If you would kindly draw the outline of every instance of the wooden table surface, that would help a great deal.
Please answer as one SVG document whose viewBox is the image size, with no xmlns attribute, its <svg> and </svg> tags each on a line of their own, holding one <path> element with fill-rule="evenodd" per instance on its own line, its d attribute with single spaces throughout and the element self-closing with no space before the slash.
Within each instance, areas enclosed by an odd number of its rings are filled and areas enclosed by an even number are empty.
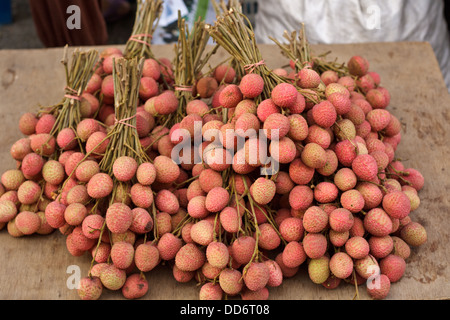
<svg viewBox="0 0 450 320">
<path fill-rule="evenodd" d="M 449 241 L 448 225 L 450 209 L 448 191 L 450 187 L 449 173 L 450 145 L 450 98 L 431 46 L 427 43 L 373 43 L 369 44 L 312 46 L 316 53 L 332 51 L 329 57 L 345 63 L 352 55 L 361 55 L 367 58 L 371 64 L 371 69 L 381 74 L 382 84 L 391 91 L 392 99 L 389 110 L 400 119 L 404 127 L 403 138 L 395 156 L 404 159 L 405 164 L 421 171 L 426 180 L 424 189 L 420 192 L 421 206 L 411 214 L 412 219 L 423 224 L 428 232 L 428 242 L 420 248 L 413 249 L 403 278 L 392 286 L 388 299 L 435 299 L 450 298 Z M 47 236 L 32 235 L 13 239 L 4 228 L 0 233 L 0 300 L 40 299 L 65 300 L 79 299 L 77 293 L 70 286 L 74 270 L 80 270 L 82 276 L 87 274 L 91 259 L 87 254 L 81 257 L 72 257 L 65 247 L 65 237 L 57 231 Z M 63 52 L 61 48 L 29 50 L 0 50 L 0 132 L 2 137 L 0 145 L 0 173 L 16 166 L 9 153 L 11 145 L 22 136 L 17 126 L 20 116 L 26 111 L 36 111 L 39 105 L 52 105 L 60 101 L 65 83 L 63 68 L 60 62 Z M 270 289 L 270 299 L 275 300 L 337 299 L 346 300 L 354 299 L 355 289 L 352 285 L 345 284 L 334 290 L 328 290 L 309 281 L 304 265 L 294 278 L 286 279 L 280 287 Z M 143 299 L 156 300 L 197 300 L 199 289 L 194 281 L 183 284 L 176 282 L 167 266 L 161 266 L 146 275 L 149 282 L 149 291 Z M 274 68 L 287 62 L 275 45 L 261 45 L 260 49 L 268 66 Z M 157 57 L 172 56 L 173 46 L 154 46 L 153 51 Z M 121 293 L 105 290 L 101 299 L 123 299 Z M 213 65 L 225 57 L 223 52 L 219 52 L 211 61 Z M 360 299 L 370 299 L 364 289 L 359 291 Z"/>
</svg>

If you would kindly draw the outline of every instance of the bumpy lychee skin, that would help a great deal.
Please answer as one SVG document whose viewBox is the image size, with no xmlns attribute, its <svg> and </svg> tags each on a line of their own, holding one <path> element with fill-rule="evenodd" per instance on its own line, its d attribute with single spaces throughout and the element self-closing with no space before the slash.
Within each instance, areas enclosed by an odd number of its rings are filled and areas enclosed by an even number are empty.
<svg viewBox="0 0 450 320">
<path fill-rule="evenodd" d="M 81 300 L 97 300 L 99 299 L 101 295 L 103 290 L 103 286 L 101 282 L 99 277 L 92 276 L 94 277 L 85 277 L 81 279 L 80 278 L 79 286 L 77 290 L 78 296 L 79 296 Z"/>
<path fill-rule="evenodd" d="M 388 295 L 390 290 L 391 284 L 390 280 L 389 280 L 388 276 L 384 275 L 385 274 L 380 274 L 379 276 L 374 279 L 370 282 L 367 283 L 367 292 L 369 296 L 376 300 L 381 300 L 385 299 Z"/>
<path fill-rule="evenodd" d="M 376 89 L 372 89 L 367 92 L 366 97 L 367 100 L 371 105 L 374 109 L 386 109 L 388 105 L 388 101 L 385 96 L 380 90 Z"/>
<path fill-rule="evenodd" d="M 100 172 L 100 167 L 98 162 L 94 160 L 86 160 L 79 164 L 80 165 L 76 168 L 75 175 L 76 179 L 77 179 L 82 182 L 89 182 L 90 179 L 96 174 Z"/>
<path fill-rule="evenodd" d="M 148 272 L 152 270 L 159 264 L 160 260 L 160 254 L 158 248 L 154 244 L 150 242 L 146 242 L 141 244 L 137 246 L 134 255 L 134 262 L 136 266 L 140 271 L 144 272 Z"/>
<path fill-rule="evenodd" d="M 295 141 L 302 141 L 306 139 L 308 135 L 309 131 L 307 122 L 305 118 L 301 115 L 299 114 L 293 114 L 289 116 L 288 117 L 290 124 L 290 128 L 288 133 L 288 137 Z"/>
<path fill-rule="evenodd" d="M 261 205 L 265 205 L 269 203 L 274 198 L 276 191 L 276 186 L 274 182 L 272 180 L 264 178 L 258 178 L 250 187 L 250 193 L 255 201 Z"/>
<path fill-rule="evenodd" d="M 384 130 L 389 124 L 391 120 L 391 115 L 389 111 L 382 109 L 374 109 L 367 114 L 366 119 L 370 124 L 372 129 L 372 131 L 376 131 L 378 132 Z"/>
<path fill-rule="evenodd" d="M 416 222 L 410 222 L 401 229 L 400 234 L 401 239 L 402 239 L 409 245 L 413 247 L 417 247 L 423 245 L 427 240 L 427 233 L 425 228 L 420 223 Z"/>
<path fill-rule="evenodd" d="M 208 98 L 212 97 L 217 90 L 219 85 L 218 81 L 213 77 L 202 77 L 197 81 L 196 88 L 197 92 L 200 96 L 202 98 Z"/>
<path fill-rule="evenodd" d="M 401 238 L 396 236 L 392 236 L 392 238 L 394 245 L 392 253 L 401 257 L 405 260 L 409 258 L 411 254 L 411 249 L 409 245 L 402 239 Z"/>
<path fill-rule="evenodd" d="M 171 233 L 164 233 L 160 238 L 158 242 L 157 247 L 159 251 L 161 259 L 166 260 L 171 260 L 175 258 L 176 254 L 183 244 L 180 238 L 177 237 Z"/>
<path fill-rule="evenodd" d="M 243 275 L 243 279 L 245 284 L 247 288 L 253 291 L 257 291 L 265 287 L 269 279 L 270 275 L 269 269 L 265 263 L 261 262 L 252 262 L 246 271 Z"/>
<path fill-rule="evenodd" d="M 303 226 L 305 231 L 313 233 L 318 233 L 322 231 L 327 227 L 328 223 L 328 214 L 324 210 L 317 206 L 310 206 L 305 212 L 303 218 Z"/>
<path fill-rule="evenodd" d="M 114 233 L 122 233 L 126 232 L 131 225 L 133 220 L 133 215 L 130 207 L 124 204 L 120 203 L 115 203 L 110 205 L 106 212 L 106 216 L 105 217 L 107 226 L 110 231 Z"/>
<path fill-rule="evenodd" d="M 206 197 L 204 196 L 199 195 L 191 198 L 188 203 L 187 210 L 188 213 L 191 217 L 200 219 L 205 218 L 209 213 L 209 212 L 206 208 Z"/>
<path fill-rule="evenodd" d="M 305 252 L 309 258 L 314 259 L 322 257 L 325 253 L 327 249 L 327 240 L 325 236 L 323 234 L 319 233 L 308 233 L 303 239 L 303 241 L 302 241 Z"/>
<path fill-rule="evenodd" d="M 162 183 L 172 183 L 177 179 L 180 174 L 180 169 L 176 163 L 170 158 L 162 155 L 155 158 L 153 163 L 155 167 L 156 171 L 156 181 Z"/>
<path fill-rule="evenodd" d="M 340 200 L 342 207 L 348 210 L 353 213 L 357 213 L 361 211 L 364 207 L 365 203 L 364 198 L 359 191 L 355 189 L 351 189 L 342 193 L 341 196 Z"/>
<path fill-rule="evenodd" d="M 77 145 L 76 135 L 75 131 L 71 128 L 63 128 L 58 134 L 56 138 L 56 142 L 60 149 L 63 150 L 70 150 L 74 149 Z"/>
<path fill-rule="evenodd" d="M 306 165 L 311 168 L 317 169 L 319 168 L 323 168 L 326 164 L 326 162 L 327 158 L 325 149 L 319 145 L 315 143 L 309 143 L 305 145 L 303 150 L 301 154 L 301 159 L 305 165 Z"/>
<path fill-rule="evenodd" d="M 87 216 L 86 216 L 84 220 L 82 222 L 82 230 L 84 235 L 88 238 L 93 239 L 97 239 L 100 237 L 101 229 L 104 223 L 104 217 L 98 214 L 91 214 Z"/>
<path fill-rule="evenodd" d="M 277 287 L 281 285 L 283 281 L 283 276 L 282 271 L 279 265 L 276 261 L 271 259 L 268 259 L 263 262 L 268 266 L 269 270 L 269 279 L 267 283 L 268 288 L 269 287 Z"/>
<path fill-rule="evenodd" d="M 86 142 L 86 153 L 88 153 L 92 156 L 96 158 L 101 158 L 105 152 L 108 144 L 109 143 L 109 139 L 106 133 L 102 131 L 96 131 L 90 135 Z"/>
<path fill-rule="evenodd" d="M 108 174 L 100 172 L 100 173 L 95 174 L 89 181 L 87 185 L 87 191 L 90 197 L 94 198 L 95 199 L 103 198 L 107 196 L 112 193 L 113 187 L 113 183 L 112 179 Z"/>
<path fill-rule="evenodd" d="M 350 74 L 356 76 L 360 77 L 365 75 L 368 73 L 370 65 L 368 61 L 364 58 L 360 56 L 355 56 L 351 57 L 347 64 Z"/>
<path fill-rule="evenodd" d="M 292 209 L 297 210 L 306 210 L 312 203 L 314 199 L 314 195 L 313 192 L 309 186 L 303 185 L 298 185 L 293 188 L 289 194 L 289 203 Z"/>
<path fill-rule="evenodd" d="M 36 213 L 28 211 L 23 211 L 19 213 L 18 213 L 14 220 L 15 221 L 15 225 L 20 232 L 25 235 L 30 235 L 34 233 L 39 229 L 41 225 L 41 221 L 39 217 Z"/>
<path fill-rule="evenodd" d="M 192 240 L 197 244 L 201 245 L 202 246 L 206 246 L 213 241 L 214 233 L 214 228 L 213 223 L 205 219 L 202 219 L 202 220 L 195 222 L 191 229 L 191 232 L 190 232 Z"/>
<path fill-rule="evenodd" d="M 424 186 L 425 181 L 423 176 L 417 169 L 409 168 L 408 168 L 403 171 L 408 175 L 406 175 L 402 176 L 404 180 L 405 180 L 413 187 L 418 191 L 422 190 Z M 406 184 L 406 182 L 402 182 L 402 184 Z"/>
<path fill-rule="evenodd" d="M 219 100 L 221 105 L 225 108 L 235 108 L 239 102 L 243 100 L 243 95 L 238 85 L 232 84 L 228 84 L 230 85 L 225 86 L 221 92 L 220 91 Z"/>
<path fill-rule="evenodd" d="M 229 252 L 227 247 L 224 243 L 215 241 L 209 243 L 206 249 L 206 257 L 208 262 L 213 266 L 220 269 L 225 268 L 229 261 L 230 257 Z"/>
<path fill-rule="evenodd" d="M 227 205 L 229 201 L 229 197 L 230 197 L 228 192 L 225 188 L 221 187 L 215 187 L 209 191 L 206 197 L 205 203 L 206 209 L 210 212 L 218 212 L 225 208 Z"/>
<path fill-rule="evenodd" d="M 380 271 L 378 262 L 375 257 L 369 254 L 363 258 L 354 260 L 354 264 L 355 270 L 359 276 L 360 276 L 365 279 L 367 279 L 377 274 L 379 274 Z"/>
<path fill-rule="evenodd" d="M 404 192 L 400 191 L 395 191 L 386 194 L 383 198 L 382 205 L 384 210 L 393 218 L 398 219 L 402 219 L 409 215 L 411 211 L 411 203 L 409 199 Z"/>
<path fill-rule="evenodd" d="M 315 70 L 308 68 L 304 68 L 299 71 L 298 75 L 299 79 L 298 82 L 301 88 L 307 89 L 311 89 L 316 88 L 320 85 L 321 81 L 321 76 Z"/>
<path fill-rule="evenodd" d="M 302 219 L 294 217 L 288 217 L 282 221 L 279 225 L 279 231 L 284 240 L 289 242 L 292 241 L 300 241 L 302 238 L 305 230 L 303 224 Z"/>
<path fill-rule="evenodd" d="M 263 79 L 260 75 L 256 74 L 247 74 L 242 77 L 242 78 L 239 84 L 239 86 L 240 90 L 244 97 L 251 99 L 258 97 L 262 92 L 264 88 L 264 81 Z"/>
<path fill-rule="evenodd" d="M 358 178 L 359 178 L 366 181 L 370 181 L 375 178 L 378 172 L 378 166 L 376 160 L 371 155 L 367 154 L 361 154 L 356 157 L 352 163 L 352 168 Z"/>
<path fill-rule="evenodd" d="M 345 279 L 350 276 L 353 271 L 353 261 L 352 259 L 347 253 L 343 252 L 337 252 L 331 257 L 329 265 L 330 269 L 330 270 L 336 277 L 341 279 Z"/>
<path fill-rule="evenodd" d="M 154 107 L 157 114 L 162 115 L 167 115 L 172 113 L 177 110 L 178 104 L 178 99 L 175 94 L 174 91 L 168 90 L 167 90 L 156 96 L 154 102 Z"/>
<path fill-rule="evenodd" d="M 24 174 L 21 170 L 15 169 L 11 169 L 4 172 L 1 177 L 1 182 L 7 191 L 17 191 L 20 186 L 25 180 Z"/>
<path fill-rule="evenodd" d="M 83 204 L 79 203 L 72 203 L 67 206 L 64 215 L 66 221 L 69 225 L 76 226 L 81 225 L 87 214 L 88 213 L 86 208 Z"/>
<path fill-rule="evenodd" d="M 294 85 L 287 83 L 282 83 L 278 85 L 272 90 L 271 94 L 271 98 L 276 105 L 282 108 L 290 108 L 294 106 L 296 102 L 297 98 L 298 92 Z"/>
<path fill-rule="evenodd" d="M 234 260 L 240 264 L 247 264 L 251 260 L 254 250 L 255 250 L 256 242 L 255 238 L 254 238 L 250 236 L 240 236 L 234 240 L 232 244 L 232 256 L 233 260 Z"/>
<path fill-rule="evenodd" d="M 48 134 L 50 133 L 52 129 L 54 124 L 55 124 L 56 120 L 55 116 L 51 114 L 43 114 L 39 119 L 39 120 L 36 125 L 36 134 L 40 134 L 44 133 Z"/>
<path fill-rule="evenodd" d="M 352 227 L 354 222 L 354 218 L 352 213 L 348 210 L 344 208 L 340 208 L 333 210 L 330 214 L 329 219 L 330 227 L 334 230 L 338 232 L 342 232 L 349 231 Z"/>
<path fill-rule="evenodd" d="M 348 90 L 344 87 L 337 84 L 334 84 L 340 87 L 336 88 L 337 92 L 332 93 L 327 96 L 327 101 L 331 102 L 335 108 L 337 114 L 340 115 L 344 115 L 351 111 L 351 103 L 352 103 L 349 97 Z M 327 90 L 331 91 L 332 89 L 328 88 L 333 85 L 333 84 L 329 84 L 331 85 L 327 86 Z"/>
<path fill-rule="evenodd" d="M 205 252 L 200 249 L 196 244 L 192 243 L 188 243 L 183 245 L 177 253 L 175 257 L 175 263 L 180 270 L 187 271 L 194 271 L 200 268 L 205 263 L 206 259 Z"/>
<path fill-rule="evenodd" d="M 42 169 L 44 164 L 45 164 L 45 160 L 39 155 L 37 153 L 31 152 L 33 153 L 29 153 L 22 159 L 21 169 L 24 175 L 29 176 L 27 177 L 32 177 L 38 174 Z"/>
<path fill-rule="evenodd" d="M 333 179 L 335 184 L 340 190 L 344 192 L 352 189 L 356 187 L 357 182 L 357 178 L 353 171 L 349 168 L 340 168 L 336 173 Z"/>
<path fill-rule="evenodd" d="M 316 105 L 312 108 L 312 116 L 315 123 L 321 127 L 326 128 L 330 128 L 336 122 L 337 116 L 336 110 L 332 103 L 326 100 Z"/>
<path fill-rule="evenodd" d="M 231 66 L 224 64 L 217 66 L 214 70 L 214 74 L 213 72 L 214 77 L 219 84 L 223 81 L 225 82 L 223 83 L 232 83 L 236 75 L 236 73 L 235 69 Z"/>
<path fill-rule="evenodd" d="M 366 182 L 362 182 L 357 184 L 356 189 L 360 192 L 364 199 L 365 204 L 364 209 L 365 210 L 369 210 L 378 207 L 381 203 L 383 198 L 383 194 L 381 190 L 378 186 L 371 183 Z"/>
<path fill-rule="evenodd" d="M 14 160 L 22 161 L 24 157 L 28 154 L 32 152 L 30 139 L 27 136 L 26 138 L 22 138 L 18 140 L 12 145 L 10 149 L 10 153 Z"/>
<path fill-rule="evenodd" d="M 28 112 L 27 112 L 22 115 L 21 116 L 19 120 L 19 130 L 25 135 L 30 135 L 35 133 L 36 125 L 39 120 L 34 113 Z"/>
<path fill-rule="evenodd" d="M 113 265 L 110 265 L 106 267 L 105 268 L 100 275 L 100 279 L 104 287 L 108 288 L 107 289 L 115 291 L 121 289 L 124 284 L 125 284 L 126 280 L 126 271 L 118 268 Z"/>
<path fill-rule="evenodd" d="M 227 294 L 231 296 L 234 296 L 240 293 L 244 286 L 244 282 L 242 278 L 242 272 L 236 269 L 227 268 L 223 270 L 222 270 L 219 276 L 219 284 L 223 291 Z"/>
<path fill-rule="evenodd" d="M 335 184 L 332 183 L 327 181 L 322 181 L 317 184 L 314 188 L 314 198 L 317 202 L 322 203 L 330 203 L 336 200 L 338 196 L 339 191 Z"/>
<path fill-rule="evenodd" d="M 136 172 L 138 166 L 137 162 L 134 158 L 126 156 L 123 156 L 116 159 L 113 164 L 113 173 L 117 180 L 124 182 L 126 181 L 130 181 L 134 176 Z"/>
<path fill-rule="evenodd" d="M 49 203 L 45 209 L 45 214 L 47 222 L 54 228 L 60 228 L 66 223 L 64 218 L 64 214 L 66 207 L 66 206 L 58 201 L 51 201 L 53 202 Z"/>
<path fill-rule="evenodd" d="M 41 192 L 41 188 L 39 184 L 31 180 L 27 180 L 22 183 L 19 187 L 17 191 L 17 197 L 21 204 L 29 205 L 34 203 L 37 202 L 40 196 Z"/>
<path fill-rule="evenodd" d="M 232 233 L 237 232 L 242 224 L 242 221 L 240 216 L 236 209 L 232 207 L 226 207 L 220 212 L 219 217 L 219 219 L 220 223 L 224 230 L 230 233 Z"/>
<path fill-rule="evenodd" d="M 44 165 L 42 168 L 42 175 L 45 181 L 49 183 L 54 185 L 58 185 L 63 182 L 63 181 L 65 177 L 65 173 L 63 165 L 59 162 L 55 160 L 48 160 Z"/>
<path fill-rule="evenodd" d="M 345 250 L 350 257 L 354 259 L 361 259 L 365 257 L 369 254 L 370 250 L 370 248 L 369 244 L 367 240 L 361 236 L 357 236 L 353 237 L 350 237 L 345 244 Z"/>
<path fill-rule="evenodd" d="M 324 283 L 328 278 L 330 274 L 329 261 L 331 260 L 326 256 L 322 256 L 320 257 L 311 259 L 308 264 L 308 272 L 309 278 L 314 282 L 312 283 L 320 284 Z"/>
<path fill-rule="evenodd" d="M 286 116 L 279 113 L 274 113 L 269 115 L 264 122 L 263 127 L 267 136 L 267 138 L 271 140 L 276 139 L 280 139 L 287 135 L 290 129 L 290 120 Z"/>
<path fill-rule="evenodd" d="M 391 219 L 387 213 L 383 209 L 379 208 L 374 208 L 367 213 L 364 218 L 364 228 L 371 234 L 375 236 L 379 236 L 380 237 L 388 235 L 392 232 L 393 224 Z"/>
<path fill-rule="evenodd" d="M 199 293 L 199 300 L 203 301 L 204 300 L 222 300 L 223 296 L 223 291 L 219 284 L 217 283 L 209 282 L 205 282 L 201 287 Z"/>
<path fill-rule="evenodd" d="M 379 265 L 381 274 L 385 274 L 389 279 L 392 284 L 398 281 L 403 277 L 406 267 L 406 263 L 404 259 L 396 255 L 391 254 L 386 257 L 380 260 Z"/>
<path fill-rule="evenodd" d="M 132 263 L 134 259 L 134 249 L 133 245 L 125 241 L 120 241 L 115 243 L 114 243 L 111 248 L 111 259 L 113 263 L 117 268 L 122 269 L 127 269 Z"/>
<path fill-rule="evenodd" d="M 370 248 L 370 252 L 375 258 L 380 259 L 384 258 L 389 255 L 392 251 L 394 247 L 394 243 L 392 237 L 388 235 L 389 236 L 379 237 L 371 236 L 368 241 Z"/>
<path fill-rule="evenodd" d="M 307 257 L 307 256 L 303 248 L 303 247 L 302 243 L 295 241 L 290 241 L 285 247 L 283 250 L 282 254 L 282 258 L 284 265 L 290 268 L 294 268 L 298 267 L 306 261 Z"/>
<path fill-rule="evenodd" d="M 18 211 L 16 205 L 10 200 L 0 200 L 0 223 L 6 223 L 13 219 L 17 214 Z"/>
<path fill-rule="evenodd" d="M 121 291 L 123 295 L 126 299 L 138 299 L 144 296 L 145 296 L 148 291 L 149 285 L 148 287 L 148 282 L 145 278 L 145 276 L 139 273 L 135 273 L 128 276 L 121 290 Z"/>
</svg>

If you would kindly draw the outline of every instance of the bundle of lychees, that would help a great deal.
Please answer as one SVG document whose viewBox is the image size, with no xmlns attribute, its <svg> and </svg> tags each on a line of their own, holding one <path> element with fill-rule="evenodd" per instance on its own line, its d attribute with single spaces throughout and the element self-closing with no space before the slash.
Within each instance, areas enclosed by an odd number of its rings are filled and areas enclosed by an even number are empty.
<svg viewBox="0 0 450 320">
<path fill-rule="evenodd" d="M 29 191 L 32 186 L 23 170 L 28 167 L 24 157 L 36 157 L 34 150 L 15 143 L 12 154 L 21 154 L 19 169 L 2 175 L 3 194 L 0 199 L 0 222 L 7 223 L 9 232 L 15 236 L 31 234 L 30 225 L 41 226 L 38 210 L 27 210 L 24 205 L 38 207 L 49 233 L 57 228 L 65 235 L 68 252 L 76 256 L 90 255 L 92 263 L 89 273 L 81 282 L 78 292 L 81 299 L 99 299 L 104 289 L 122 292 L 128 299 L 146 296 L 148 288 L 146 274 L 159 265 L 170 267 L 175 280 L 183 283 L 194 281 L 200 284 L 199 299 L 224 299 L 232 296 L 247 299 L 268 299 L 270 288 L 282 285 L 284 279 L 296 276 L 301 268 L 306 267 L 311 281 L 329 290 L 345 283 L 358 287 L 364 284 L 370 297 L 381 300 L 388 295 L 391 284 L 402 279 L 412 247 L 421 246 L 427 239 L 426 230 L 409 216 L 420 204 L 418 193 L 424 186 L 424 176 L 395 157 L 401 138 L 401 122 L 389 110 L 390 96 L 377 73 L 370 70 L 368 61 L 360 56 L 353 57 L 345 64 L 326 61 L 325 56 L 312 56 L 302 28 L 299 39 L 292 32 L 287 45 L 278 44 L 291 63 L 291 70 L 268 68 L 257 48 L 251 27 L 237 5 L 229 9 L 222 5 L 222 12 L 214 26 L 198 25 L 190 32 L 182 28 L 174 62 L 144 55 L 123 55 L 119 49 L 108 49 L 101 53 L 102 60 L 84 90 L 84 100 L 90 107 L 76 127 L 78 143 L 63 149 L 57 159 L 44 159 L 39 171 L 45 182 L 42 193 Z M 203 56 L 205 31 L 233 57 L 233 64 L 215 66 L 211 73 L 200 73 L 212 53 Z M 35 120 L 27 134 L 29 140 L 39 128 Z M 39 197 L 25 202 L 21 201 L 35 192 Z M 21 119 L 21 129 L 28 118 Z M 57 175 L 59 180 L 48 180 Z"/>
</svg>

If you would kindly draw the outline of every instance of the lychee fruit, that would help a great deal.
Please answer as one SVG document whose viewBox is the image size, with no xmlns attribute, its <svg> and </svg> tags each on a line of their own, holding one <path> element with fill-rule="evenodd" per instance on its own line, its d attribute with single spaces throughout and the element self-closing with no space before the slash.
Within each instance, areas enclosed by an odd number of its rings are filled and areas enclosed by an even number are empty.
<svg viewBox="0 0 450 320">
<path fill-rule="evenodd" d="M 348 278 L 351 275 L 353 271 L 353 261 L 352 259 L 347 253 L 343 252 L 338 252 L 334 254 L 333 254 L 330 260 L 329 265 L 330 270 L 337 278 L 344 279 Z"/>
<path fill-rule="evenodd" d="M 319 233 L 307 233 L 309 234 L 305 235 L 302 242 L 304 250 L 306 254 L 309 258 L 314 259 L 322 257 L 325 253 L 327 249 L 327 240 L 325 236 L 323 234 Z"/>
<path fill-rule="evenodd" d="M 144 242 L 146 243 L 139 244 L 136 248 L 134 255 L 134 262 L 139 270 L 143 272 L 148 272 L 152 270 L 159 264 L 160 260 L 160 255 L 157 246 L 150 242 Z"/>
<path fill-rule="evenodd" d="M 380 274 L 379 276 L 375 277 L 372 281 L 367 283 L 367 292 L 369 296 L 376 300 L 381 300 L 385 299 L 388 295 L 390 290 L 391 284 L 391 283 L 388 277 L 384 274 Z"/>
<path fill-rule="evenodd" d="M 115 291 L 121 289 L 124 284 L 125 284 L 127 276 L 126 275 L 126 271 L 118 268 L 113 265 L 109 265 L 102 271 L 100 275 L 100 279 L 104 287 L 108 288 L 107 289 Z"/>
<path fill-rule="evenodd" d="M 194 271 L 201 268 L 201 266 L 205 263 L 206 259 L 205 252 L 200 249 L 196 244 L 192 243 L 187 243 L 180 248 L 177 253 L 175 257 L 175 264 L 180 270 L 189 271 Z"/>
<path fill-rule="evenodd" d="M 405 241 L 409 246 L 416 247 L 423 245 L 427 240 L 427 234 L 426 230 L 423 225 L 417 222 L 412 221 L 405 225 L 400 231 L 400 235 L 401 239 Z"/>
<path fill-rule="evenodd" d="M 386 257 L 380 260 L 379 265 L 381 274 L 385 274 L 389 279 L 392 284 L 398 281 L 403 277 L 406 267 L 406 263 L 404 259 L 396 255 L 391 254 Z"/>
<path fill-rule="evenodd" d="M 103 290 L 103 286 L 101 282 L 99 277 L 91 276 L 93 277 L 83 277 L 79 282 L 79 286 L 77 289 L 77 293 L 81 300 L 97 300 L 99 299 L 101 295 Z"/>
<path fill-rule="evenodd" d="M 329 262 L 330 260 L 331 259 L 326 256 L 323 255 L 319 257 L 311 259 L 308 264 L 308 274 L 313 283 L 317 284 L 321 284 L 323 283 L 329 278 L 330 274 Z"/>
<path fill-rule="evenodd" d="M 126 299 L 138 299 L 144 296 L 148 291 L 148 282 L 145 278 L 145 276 L 139 273 L 135 273 L 128 276 L 121 290 L 121 291 L 123 295 Z"/>
<path fill-rule="evenodd" d="M 287 83 L 283 83 L 276 85 L 273 89 L 271 93 L 271 98 L 274 103 L 278 106 L 282 108 L 290 108 L 294 106 L 297 100 L 297 95 L 299 94 L 295 86 L 291 84 Z"/>
</svg>

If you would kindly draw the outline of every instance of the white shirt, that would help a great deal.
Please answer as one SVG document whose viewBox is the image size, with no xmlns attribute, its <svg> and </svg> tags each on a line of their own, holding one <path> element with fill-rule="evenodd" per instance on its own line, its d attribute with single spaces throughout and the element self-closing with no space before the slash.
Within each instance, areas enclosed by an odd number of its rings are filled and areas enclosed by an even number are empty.
<svg viewBox="0 0 450 320">
<path fill-rule="evenodd" d="M 272 37 L 284 43 L 283 33 L 286 29 L 289 32 L 299 30 L 301 22 L 305 23 L 308 40 L 312 44 L 341 44 L 371 42 L 388 42 L 411 41 L 429 42 L 433 48 L 447 85 L 450 91 L 450 39 L 446 21 L 444 15 L 444 1 L 439 0 L 310 0 L 246 0 L 246 2 L 258 2 L 258 10 L 254 17 L 256 39 L 258 43 L 274 43 L 268 37 Z"/>
</svg>

